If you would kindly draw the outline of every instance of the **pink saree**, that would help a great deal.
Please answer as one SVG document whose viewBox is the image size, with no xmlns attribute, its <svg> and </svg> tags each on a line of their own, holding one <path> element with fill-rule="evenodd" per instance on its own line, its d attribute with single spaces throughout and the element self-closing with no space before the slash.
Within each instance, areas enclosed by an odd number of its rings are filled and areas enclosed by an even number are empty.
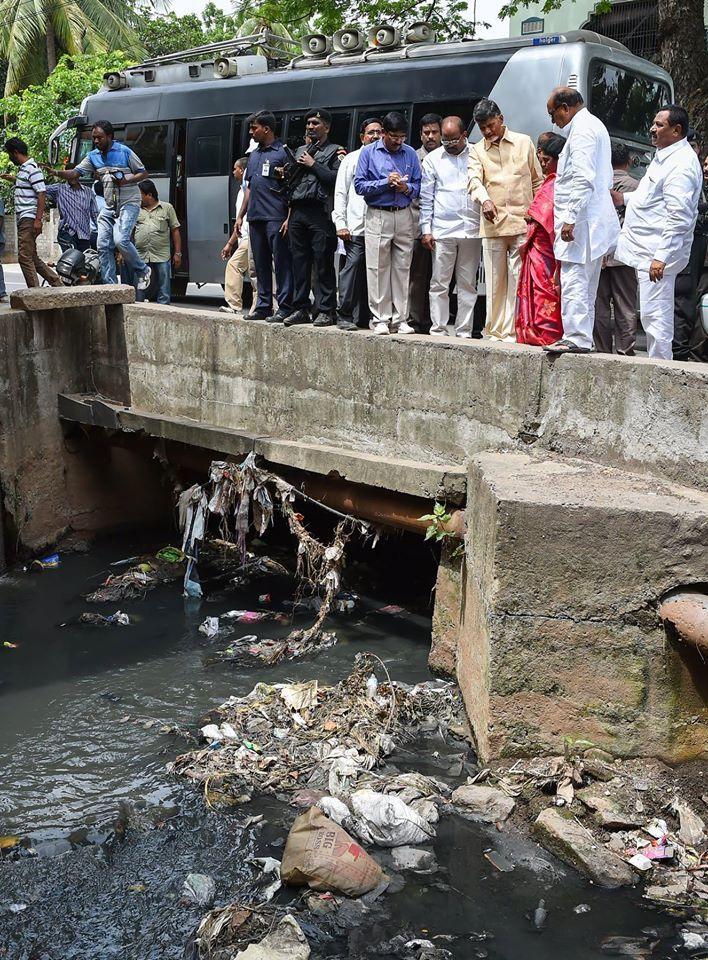
<svg viewBox="0 0 708 960">
<path fill-rule="evenodd" d="M 557 263 L 553 254 L 554 231 L 553 205 L 555 172 L 546 178 L 535 197 L 528 211 L 531 221 L 528 225 L 526 238 L 521 248 L 522 263 L 517 291 L 516 330 L 518 342 L 542 346 L 555 342 L 563 336 L 560 305 L 560 291 L 555 281 Z"/>
</svg>

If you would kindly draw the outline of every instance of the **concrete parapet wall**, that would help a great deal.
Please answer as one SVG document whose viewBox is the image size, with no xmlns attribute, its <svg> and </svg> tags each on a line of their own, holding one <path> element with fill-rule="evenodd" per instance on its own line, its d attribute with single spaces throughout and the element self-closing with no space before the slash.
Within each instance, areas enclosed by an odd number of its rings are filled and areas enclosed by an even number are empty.
<svg viewBox="0 0 708 960">
<path fill-rule="evenodd" d="M 214 426 L 240 429 L 296 442 L 320 444 L 394 458 L 461 465 L 483 450 L 532 446 L 708 489 L 708 420 L 705 398 L 708 393 L 708 370 L 702 365 L 600 356 L 566 356 L 552 361 L 537 348 L 485 342 L 396 336 L 379 338 L 363 333 L 344 334 L 336 329 L 289 328 L 227 318 L 211 312 L 136 304 L 126 308 L 126 333 L 132 405 L 143 410 L 191 418 Z"/>
</svg>

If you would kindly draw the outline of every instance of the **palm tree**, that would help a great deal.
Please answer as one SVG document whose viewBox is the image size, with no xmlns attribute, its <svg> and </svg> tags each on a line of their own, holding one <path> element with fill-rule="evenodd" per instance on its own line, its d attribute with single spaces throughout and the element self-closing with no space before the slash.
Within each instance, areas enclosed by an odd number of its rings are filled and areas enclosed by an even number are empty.
<svg viewBox="0 0 708 960">
<path fill-rule="evenodd" d="M 119 49 L 139 59 L 144 54 L 137 37 L 129 23 L 129 5 L 123 0 L 0 0 L 0 59 L 7 61 L 7 75 L 4 95 L 15 93 L 31 83 L 42 82 L 55 67 L 59 56 L 63 54 L 98 53 Z"/>
</svg>

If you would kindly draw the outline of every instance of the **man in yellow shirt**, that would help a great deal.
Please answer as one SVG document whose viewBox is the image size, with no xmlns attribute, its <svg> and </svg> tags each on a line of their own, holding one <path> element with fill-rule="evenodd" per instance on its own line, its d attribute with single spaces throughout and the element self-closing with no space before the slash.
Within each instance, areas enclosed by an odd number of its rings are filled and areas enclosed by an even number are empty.
<svg viewBox="0 0 708 960">
<path fill-rule="evenodd" d="M 141 192 L 141 209 L 136 222 L 135 231 L 135 244 L 141 257 L 152 269 L 151 282 L 147 290 L 136 290 L 136 301 L 142 301 L 147 299 L 162 304 L 169 304 L 171 291 L 171 264 L 178 270 L 182 263 L 180 225 L 173 206 L 168 202 L 160 200 L 154 183 L 150 180 L 144 180 L 138 185 Z M 171 257 L 170 238 L 174 251 Z"/>
<path fill-rule="evenodd" d="M 483 99 L 475 105 L 473 116 L 484 138 L 470 148 L 468 169 L 470 195 L 481 204 L 482 217 L 480 222 L 486 290 L 486 335 L 493 339 L 514 343 L 516 338 L 514 321 L 518 278 L 521 264 L 520 247 L 526 235 L 526 224 L 524 217 L 543 179 L 533 140 L 526 135 L 512 132 L 505 125 L 501 110 L 493 100 Z"/>
</svg>

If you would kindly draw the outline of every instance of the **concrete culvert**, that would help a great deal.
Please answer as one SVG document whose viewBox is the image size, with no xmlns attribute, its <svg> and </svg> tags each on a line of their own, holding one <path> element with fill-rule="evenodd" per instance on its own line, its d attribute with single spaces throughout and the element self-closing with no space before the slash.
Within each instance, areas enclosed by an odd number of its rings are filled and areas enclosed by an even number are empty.
<svg viewBox="0 0 708 960">
<path fill-rule="evenodd" d="M 696 647 L 701 653 L 708 654 L 708 593 L 705 589 L 697 588 L 683 588 L 673 592 L 665 597 L 660 604 L 658 612 L 664 624 L 670 624 L 679 639 Z"/>
</svg>

